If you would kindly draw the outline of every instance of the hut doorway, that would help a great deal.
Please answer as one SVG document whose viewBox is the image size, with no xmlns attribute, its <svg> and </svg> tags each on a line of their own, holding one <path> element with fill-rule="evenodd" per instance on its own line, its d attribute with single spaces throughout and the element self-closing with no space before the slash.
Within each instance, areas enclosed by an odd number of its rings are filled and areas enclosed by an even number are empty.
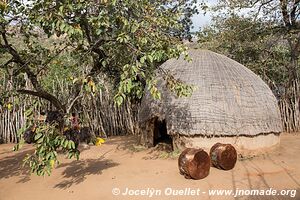
<svg viewBox="0 0 300 200">
<path fill-rule="evenodd" d="M 172 144 L 172 140 L 171 136 L 167 134 L 167 127 L 166 120 L 159 120 L 157 117 L 154 122 L 154 130 L 153 146 L 157 146 L 159 144 L 167 145 L 170 146 L 171 149 L 173 149 Z"/>
</svg>

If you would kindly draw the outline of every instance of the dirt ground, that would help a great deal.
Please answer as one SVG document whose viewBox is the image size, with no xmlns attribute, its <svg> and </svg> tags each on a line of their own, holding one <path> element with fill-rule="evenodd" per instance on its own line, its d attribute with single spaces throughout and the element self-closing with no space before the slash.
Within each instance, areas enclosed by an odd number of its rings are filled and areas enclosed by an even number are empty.
<svg viewBox="0 0 300 200">
<path fill-rule="evenodd" d="M 212 168 L 208 177 L 201 180 L 188 180 L 178 173 L 177 158 L 171 158 L 165 153 L 154 151 L 150 149 L 140 149 L 135 145 L 132 137 L 116 137 L 108 139 L 106 143 L 99 147 L 92 146 L 89 150 L 83 150 L 80 161 L 61 158 L 62 164 L 56 167 L 51 176 L 41 177 L 31 174 L 21 166 L 23 156 L 33 151 L 32 145 L 26 145 L 20 152 L 12 152 L 12 144 L 0 145 L 0 200 L 65 200 L 130 199 L 221 199 L 233 199 L 262 200 L 300 199 L 300 135 L 282 134 L 280 147 L 272 151 L 256 157 L 239 160 L 233 170 L 223 171 Z M 274 196 L 266 195 L 260 196 L 242 195 L 235 197 L 231 195 L 209 195 L 209 191 L 218 189 L 235 190 L 275 190 L 279 191 L 283 189 L 296 190 L 296 196 L 289 195 L 283 196 L 279 194 Z M 126 187 L 136 193 L 144 193 L 144 195 L 125 195 Z M 183 190 L 183 195 L 176 195 L 177 190 Z M 196 194 L 187 190 L 197 190 Z M 113 195 L 112 191 L 116 193 L 120 192 L 120 195 Z M 155 193 L 151 198 L 150 191 Z"/>
</svg>

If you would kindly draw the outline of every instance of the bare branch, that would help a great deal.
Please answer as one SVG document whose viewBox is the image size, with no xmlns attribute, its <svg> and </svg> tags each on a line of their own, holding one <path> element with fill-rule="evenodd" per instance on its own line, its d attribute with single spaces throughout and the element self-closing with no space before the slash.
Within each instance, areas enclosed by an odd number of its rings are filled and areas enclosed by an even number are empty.
<svg viewBox="0 0 300 200">
<path fill-rule="evenodd" d="M 81 95 L 76 96 L 74 99 L 73 99 L 69 105 L 66 110 L 66 113 L 69 113 L 72 108 L 76 102 L 78 100 L 84 96 Z"/>
<path fill-rule="evenodd" d="M 295 0 L 294 2 L 290 16 L 291 20 L 291 23 L 294 27 L 296 23 L 295 23 L 297 18 L 296 17 L 296 11 L 299 5 L 300 0 Z"/>
<path fill-rule="evenodd" d="M 287 0 L 280 0 L 281 13 L 282 13 L 283 20 L 287 28 L 290 29 L 291 25 L 289 18 L 288 10 L 287 5 Z"/>
<path fill-rule="evenodd" d="M 268 4 L 272 2 L 273 1 L 275 0 L 271 0 L 261 3 L 259 7 L 257 12 L 256 13 L 254 19 L 254 21 L 255 23 L 263 7 Z M 258 0 L 253 4 L 253 6 L 260 1 Z"/>
</svg>

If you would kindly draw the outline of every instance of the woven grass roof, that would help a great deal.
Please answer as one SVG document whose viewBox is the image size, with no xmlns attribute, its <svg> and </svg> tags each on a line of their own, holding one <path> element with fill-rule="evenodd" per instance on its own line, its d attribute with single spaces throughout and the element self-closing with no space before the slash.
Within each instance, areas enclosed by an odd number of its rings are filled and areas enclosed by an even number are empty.
<svg viewBox="0 0 300 200">
<path fill-rule="evenodd" d="M 153 100 L 148 92 L 144 97 L 139 115 L 140 123 L 144 123 L 156 116 L 167 121 L 168 134 L 177 134 L 193 136 L 193 135 L 224 136 L 247 135 L 252 136 L 271 132 L 278 133 L 282 131 L 280 114 L 276 99 L 269 87 L 265 84 L 261 78 L 245 67 L 237 62 L 225 56 L 206 50 L 190 50 L 189 54 L 193 62 L 187 62 L 182 58 L 178 59 L 172 59 L 163 64 L 162 68 L 168 70 L 176 77 L 187 83 L 197 87 L 191 97 L 178 98 L 166 89 L 164 81 L 160 77 L 158 87 L 162 93 L 162 100 Z"/>
</svg>

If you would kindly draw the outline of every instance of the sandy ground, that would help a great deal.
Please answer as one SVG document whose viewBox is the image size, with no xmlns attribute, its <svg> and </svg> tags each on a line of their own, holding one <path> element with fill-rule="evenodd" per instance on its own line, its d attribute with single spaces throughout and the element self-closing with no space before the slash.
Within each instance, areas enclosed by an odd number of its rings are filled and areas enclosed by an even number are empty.
<svg viewBox="0 0 300 200">
<path fill-rule="evenodd" d="M 88 150 L 83 151 L 79 161 L 61 158 L 62 164 L 58 166 L 50 177 L 39 177 L 35 175 L 31 175 L 26 169 L 21 167 L 22 159 L 26 154 L 32 152 L 32 145 L 27 145 L 19 152 L 11 152 L 13 145 L 10 144 L 0 145 L 0 200 L 47 200 L 51 200 L 116 199 L 218 199 L 249 199 L 265 200 L 274 199 L 278 200 L 285 199 L 300 199 L 300 136 L 283 134 L 281 137 L 281 143 L 279 147 L 271 152 L 252 158 L 238 161 L 235 168 L 229 171 L 223 171 L 212 168 L 208 177 L 202 180 L 188 180 L 179 174 L 177 164 L 177 159 L 163 158 L 164 154 L 160 152 L 154 152 L 150 150 L 144 150 L 137 152 L 132 150 L 133 138 L 125 137 L 117 137 L 109 139 L 105 144 L 100 147 L 93 146 Z M 293 189 L 297 191 L 296 197 L 278 195 L 272 196 L 240 196 L 234 197 L 233 195 L 225 196 L 224 195 L 216 196 L 209 195 L 209 190 L 218 189 L 236 190 L 239 189 L 270 189 L 270 188 L 278 190 L 287 189 L 291 190 Z M 143 189 L 146 195 L 142 196 L 121 195 L 126 191 L 126 188 L 136 190 Z M 187 192 L 185 195 L 169 195 L 169 191 L 185 190 L 189 188 L 195 189 L 196 195 Z M 156 195 L 150 198 L 150 192 L 146 193 L 148 188 L 154 190 Z M 118 195 L 112 195 L 113 188 L 115 193 L 119 191 L 122 193 Z"/>
</svg>

